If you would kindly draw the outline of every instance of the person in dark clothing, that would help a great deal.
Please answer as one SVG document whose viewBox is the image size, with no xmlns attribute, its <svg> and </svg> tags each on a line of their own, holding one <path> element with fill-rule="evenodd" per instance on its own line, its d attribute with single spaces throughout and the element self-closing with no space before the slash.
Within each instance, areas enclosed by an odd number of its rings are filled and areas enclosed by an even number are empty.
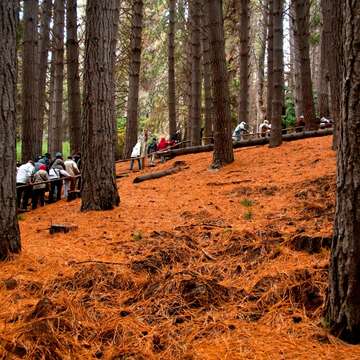
<svg viewBox="0 0 360 360">
<path fill-rule="evenodd" d="M 51 182 L 51 184 L 49 196 L 49 203 L 51 203 L 55 201 L 55 194 L 56 196 L 56 201 L 59 201 L 61 198 L 61 194 L 62 190 L 63 180 L 61 180 L 61 172 L 65 170 L 65 166 L 62 155 L 60 152 L 58 152 L 54 161 L 51 166 L 49 173 L 51 179 L 60 179 L 55 181 Z"/>
<path fill-rule="evenodd" d="M 154 166 L 155 164 L 155 154 L 157 150 L 157 139 L 154 137 L 148 146 L 147 151 L 148 155 L 150 155 L 150 166 Z"/>
</svg>

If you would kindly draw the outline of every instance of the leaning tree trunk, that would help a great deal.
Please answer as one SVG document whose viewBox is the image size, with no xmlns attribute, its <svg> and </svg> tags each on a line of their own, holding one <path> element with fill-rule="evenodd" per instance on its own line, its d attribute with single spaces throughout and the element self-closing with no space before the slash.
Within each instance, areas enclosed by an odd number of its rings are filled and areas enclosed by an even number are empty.
<svg viewBox="0 0 360 360">
<path fill-rule="evenodd" d="M 191 87 L 191 142 L 192 146 L 200 145 L 201 139 L 200 140 L 201 114 L 201 41 L 201 4 L 200 0 L 190 0 L 189 6 L 190 8 L 191 30 L 192 58 Z"/>
<path fill-rule="evenodd" d="M 273 80 L 273 90 L 272 111 L 271 126 L 270 147 L 276 147 L 282 144 L 282 111 L 284 92 L 284 75 L 283 52 L 283 10 L 284 0 L 273 0 L 273 52 L 274 54 L 273 59 L 274 63 Z"/>
<path fill-rule="evenodd" d="M 20 235 L 17 218 L 16 205 L 16 76 L 16 33 L 17 5 L 15 1 L 1 1 L 0 6 L 0 113 L 0 220 L 0 260 L 6 259 L 13 253 L 19 253 L 21 250 Z"/>
<path fill-rule="evenodd" d="M 341 66 L 343 57 L 342 40 L 342 7 L 336 2 L 328 0 L 322 0 L 321 5 L 323 14 L 324 28 L 324 35 L 325 41 L 328 45 L 326 54 L 327 54 L 329 77 L 330 82 L 331 114 L 335 124 L 334 129 L 334 133 L 333 148 L 336 149 L 337 143 L 338 124 L 340 120 L 341 85 L 342 77 L 342 70 Z"/>
<path fill-rule="evenodd" d="M 240 41 L 240 81 L 239 104 L 239 122 L 245 121 L 243 122 L 249 123 L 249 0 L 239 0 L 240 10 L 240 25 L 239 29 Z"/>
<path fill-rule="evenodd" d="M 81 109 L 80 88 L 79 65 L 79 45 L 77 35 L 77 0 L 67 0 L 66 10 L 67 14 L 67 40 L 66 44 L 67 58 L 67 77 L 68 99 L 69 134 L 70 136 L 70 148 L 72 154 L 81 150 Z"/>
<path fill-rule="evenodd" d="M 231 132 L 231 119 L 229 93 L 228 82 L 228 77 L 226 63 L 223 19 L 222 0 L 208 0 L 206 4 L 209 17 L 209 27 L 210 49 L 212 76 L 214 107 L 214 145 L 213 162 L 212 167 L 217 168 L 234 161 Z"/>
<path fill-rule="evenodd" d="M 127 120 L 125 142 L 123 157 L 125 158 L 129 158 L 133 148 L 137 141 L 138 131 L 138 113 L 139 91 L 139 83 L 141 59 L 142 28 L 143 26 L 143 0 L 134 0 L 133 7 L 131 39 L 130 65 L 129 68 L 129 86 L 127 110 Z"/>
<path fill-rule="evenodd" d="M 202 9 L 202 16 L 201 20 L 202 26 L 202 50 L 204 87 L 205 107 L 204 115 L 205 119 L 204 136 L 204 144 L 208 144 L 212 143 L 213 129 L 213 107 L 212 86 L 211 69 L 210 48 L 208 28 L 209 26 L 208 22 L 209 17 L 207 13 L 207 7 L 205 6 L 203 0 Z"/>
<path fill-rule="evenodd" d="M 318 97 L 318 101 L 319 113 L 320 117 L 324 117 L 328 118 L 330 114 L 329 107 L 329 80 L 327 52 L 327 48 L 332 46 L 326 41 L 326 37 L 324 33 L 324 25 L 322 25 L 320 40 L 320 65 L 319 84 L 318 86 L 319 90 Z"/>
<path fill-rule="evenodd" d="M 38 60 L 38 37 L 37 28 L 38 6 L 38 0 L 29 0 L 24 2 L 24 13 L 23 17 L 24 27 L 23 64 L 23 82 L 22 86 L 23 94 L 22 134 L 22 161 L 25 162 L 30 159 L 34 159 L 38 156 L 36 144 L 36 133 L 38 121 L 38 86 L 37 82 Z"/>
<path fill-rule="evenodd" d="M 54 7 L 54 18 L 53 41 L 53 50 L 52 59 L 54 67 L 54 89 L 53 98 L 49 100 L 52 101 L 52 114 L 50 114 L 48 130 L 48 151 L 53 154 L 62 150 L 63 119 L 63 91 L 64 69 L 64 12 L 65 14 L 64 0 L 55 0 Z"/>
<path fill-rule="evenodd" d="M 119 205 L 120 199 L 117 189 L 116 178 L 114 169 L 115 157 L 113 142 L 114 98 L 114 60 L 113 55 L 115 51 L 116 37 L 114 24 L 118 19 L 118 0 L 109 0 L 103 3 L 96 0 L 87 0 L 86 12 L 85 51 L 84 74 L 84 91 L 82 131 L 82 198 L 81 211 L 96 210 L 109 210 Z"/>
<path fill-rule="evenodd" d="M 36 131 L 36 153 L 40 156 L 42 153 L 42 147 L 44 127 L 44 122 L 46 94 L 46 84 L 48 65 L 49 44 L 50 32 L 50 24 L 52 12 L 52 0 L 44 0 L 42 5 L 42 9 L 40 31 L 40 38 L 39 61 L 39 74 L 38 97 L 38 123 Z"/>
<path fill-rule="evenodd" d="M 269 0 L 268 9 L 269 7 L 269 15 L 268 28 L 267 33 L 268 31 L 267 52 L 267 104 L 266 117 L 269 122 L 272 118 L 273 84 L 273 55 L 274 57 L 273 50 L 273 11 L 274 7 L 273 0 Z"/>
<path fill-rule="evenodd" d="M 175 29 L 176 7 L 176 0 L 169 0 L 169 18 L 168 41 L 168 99 L 169 121 L 169 137 L 171 138 L 176 132 L 176 106 L 175 73 Z"/>
<path fill-rule="evenodd" d="M 338 131 L 336 212 L 335 216 L 334 231 L 331 253 L 329 295 L 327 313 L 329 322 L 332 332 L 348 342 L 355 343 L 360 343 L 360 284 L 359 280 L 360 268 L 360 213 L 359 209 L 360 205 L 360 139 L 358 131 L 360 127 L 360 104 L 359 99 L 360 77 L 360 35 L 360 1 L 346 0 L 343 4 L 343 25 L 342 34 L 337 35 L 342 38 L 343 54 L 342 63 L 338 64 L 343 70 L 343 75 L 341 97 L 341 114 Z M 339 20 L 339 11 L 335 11 L 331 16 L 336 18 L 332 19 L 336 24 Z M 338 31 L 337 27 L 332 31 Z"/>
<path fill-rule="evenodd" d="M 305 129 L 317 129 L 314 104 L 313 99 L 313 94 L 310 62 L 309 39 L 309 28 L 310 4 L 309 0 L 295 0 L 295 15 L 296 27 L 298 34 L 298 42 L 300 58 L 300 72 L 301 88 L 304 110 Z"/>
</svg>

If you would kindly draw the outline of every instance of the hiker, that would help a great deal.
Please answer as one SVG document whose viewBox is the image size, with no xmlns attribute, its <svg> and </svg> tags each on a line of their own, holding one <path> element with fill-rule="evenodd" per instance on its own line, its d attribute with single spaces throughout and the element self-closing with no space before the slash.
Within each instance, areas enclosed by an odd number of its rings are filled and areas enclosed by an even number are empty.
<svg viewBox="0 0 360 360">
<path fill-rule="evenodd" d="M 259 128 L 259 132 L 261 137 L 267 137 L 265 136 L 270 135 L 271 124 L 269 124 L 269 121 L 265 119 L 260 125 Z"/>
<path fill-rule="evenodd" d="M 70 155 L 64 163 L 66 172 L 73 178 L 69 179 L 65 179 L 64 193 L 64 197 L 66 198 L 68 197 L 68 193 L 69 191 L 74 192 L 76 188 L 76 185 L 77 179 L 74 177 L 80 174 L 80 172 L 76 163 Z"/>
<path fill-rule="evenodd" d="M 302 132 L 304 131 L 305 123 L 304 116 L 302 115 L 297 119 L 296 124 L 296 132 Z"/>
<path fill-rule="evenodd" d="M 31 159 L 28 162 L 20 166 L 17 171 L 16 180 L 16 186 L 23 186 L 31 184 L 32 176 L 35 170 L 34 163 Z M 29 199 L 31 195 L 31 186 L 27 187 L 17 188 L 17 208 L 25 210 L 27 209 Z"/>
<path fill-rule="evenodd" d="M 65 166 L 62 155 L 59 151 L 58 153 L 56 153 L 55 159 L 50 168 L 49 173 L 49 178 L 54 181 L 51 182 L 51 184 L 49 196 L 49 203 L 60 200 L 61 198 L 62 185 L 63 181 L 61 180 L 60 180 L 62 176 L 69 176 L 69 175 L 65 170 Z M 55 199 L 55 194 L 56 196 L 56 200 Z M 57 181 L 54 180 L 58 179 Z"/>
<path fill-rule="evenodd" d="M 37 208 L 37 204 L 38 204 L 40 200 L 40 206 L 44 206 L 45 202 L 45 193 L 47 188 L 47 184 L 36 184 L 49 180 L 49 176 L 47 172 L 47 168 L 45 164 L 40 164 L 39 169 L 34 175 L 34 179 L 32 193 L 32 208 L 33 210 Z"/>
<path fill-rule="evenodd" d="M 247 129 L 247 125 L 246 122 L 243 121 L 238 124 L 233 133 L 232 136 L 235 141 L 239 141 L 242 140 L 243 134 L 245 134 L 247 132 L 246 127 Z"/>
<path fill-rule="evenodd" d="M 148 155 L 150 155 L 150 166 L 155 166 L 155 155 L 158 147 L 157 145 L 157 141 L 156 137 L 153 137 L 153 138 L 149 144 L 147 150 Z"/>
<path fill-rule="evenodd" d="M 138 163 L 139 170 L 143 169 L 142 168 L 141 159 L 140 157 L 141 153 L 141 142 L 139 138 L 136 144 L 133 148 L 131 155 L 130 168 L 131 172 L 133 170 L 134 160 L 137 159 Z"/>
<path fill-rule="evenodd" d="M 162 151 L 166 149 L 168 147 L 169 143 L 163 136 L 160 140 L 159 144 L 158 145 L 158 151 Z"/>
</svg>

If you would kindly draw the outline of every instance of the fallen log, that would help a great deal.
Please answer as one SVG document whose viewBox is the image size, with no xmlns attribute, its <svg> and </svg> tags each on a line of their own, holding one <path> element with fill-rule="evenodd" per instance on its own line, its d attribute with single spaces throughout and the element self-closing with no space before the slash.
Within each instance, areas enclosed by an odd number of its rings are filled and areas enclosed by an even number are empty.
<svg viewBox="0 0 360 360">
<path fill-rule="evenodd" d="M 161 178 L 162 177 L 171 175 L 181 171 L 184 169 L 188 168 L 188 166 L 175 166 L 169 169 L 151 173 L 144 175 L 139 176 L 134 179 L 133 182 L 134 183 L 138 183 L 149 180 Z"/>
<path fill-rule="evenodd" d="M 282 137 L 284 142 L 291 141 L 299 140 L 308 138 L 328 136 L 333 134 L 333 129 L 325 129 L 323 130 L 317 130 L 307 131 L 296 133 L 284 134 Z M 161 154 L 164 156 L 173 156 L 171 157 L 182 155 L 192 154 L 213 151 L 214 145 L 212 144 L 201 146 L 194 146 L 185 148 L 170 150 L 166 151 Z M 254 146 L 265 145 L 269 143 L 269 137 L 263 137 L 265 138 L 260 138 L 245 140 L 241 140 L 233 143 L 233 147 L 234 149 Z"/>
</svg>

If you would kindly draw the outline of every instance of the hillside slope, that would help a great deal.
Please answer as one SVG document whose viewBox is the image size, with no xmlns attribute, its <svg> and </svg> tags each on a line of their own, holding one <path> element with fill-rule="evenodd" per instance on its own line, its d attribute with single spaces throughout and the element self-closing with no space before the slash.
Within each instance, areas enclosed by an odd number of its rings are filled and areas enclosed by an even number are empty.
<svg viewBox="0 0 360 360">
<path fill-rule="evenodd" d="M 23 255 L 0 266 L 0 358 L 8 359 L 14 353 L 27 359 L 88 359 L 92 358 L 121 359 L 360 359 L 360 347 L 346 345 L 329 335 L 322 325 L 321 315 L 327 283 L 328 260 L 335 200 L 335 155 L 331 148 L 331 137 L 287 143 L 276 149 L 265 147 L 236 150 L 236 162 L 218 171 L 210 171 L 211 154 L 188 155 L 175 159 L 185 161 L 189 168 L 172 176 L 133 185 L 132 180 L 138 173 L 118 181 L 122 205 L 112 212 L 79 213 L 79 201 L 69 203 L 61 202 L 26 214 L 20 224 L 23 242 Z M 48 229 L 51 223 L 74 223 L 80 227 L 74 233 L 50 235 Z M 170 168 L 172 161 L 147 171 Z"/>
</svg>

